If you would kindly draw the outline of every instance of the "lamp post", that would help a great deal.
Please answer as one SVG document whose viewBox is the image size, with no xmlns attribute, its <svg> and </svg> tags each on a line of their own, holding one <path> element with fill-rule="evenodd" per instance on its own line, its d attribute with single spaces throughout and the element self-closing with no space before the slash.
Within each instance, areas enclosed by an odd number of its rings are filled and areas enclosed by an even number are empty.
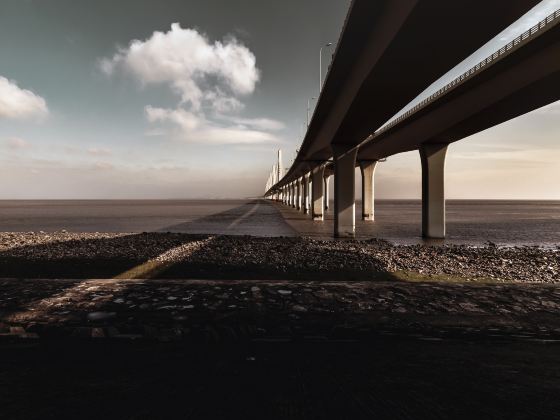
<svg viewBox="0 0 560 420">
<path fill-rule="evenodd" d="M 322 52 L 323 48 L 329 47 L 333 45 L 331 42 L 329 42 L 320 48 L 320 52 L 319 69 L 319 96 L 321 92 L 323 84 L 322 77 Z"/>
<path fill-rule="evenodd" d="M 311 100 L 314 100 L 318 98 L 313 97 L 309 99 L 308 98 L 307 113 L 307 127 L 309 127 L 310 121 L 310 106 Z"/>
</svg>

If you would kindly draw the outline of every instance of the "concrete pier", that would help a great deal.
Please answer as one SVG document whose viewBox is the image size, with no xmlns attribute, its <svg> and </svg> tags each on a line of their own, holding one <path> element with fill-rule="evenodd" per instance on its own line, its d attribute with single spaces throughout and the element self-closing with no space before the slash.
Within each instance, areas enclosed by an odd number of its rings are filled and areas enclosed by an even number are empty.
<svg viewBox="0 0 560 420">
<path fill-rule="evenodd" d="M 377 160 L 371 161 L 360 161 L 359 164 L 362 177 L 362 220 L 369 221 L 374 221 L 374 177 Z"/>
<path fill-rule="evenodd" d="M 309 210 L 309 174 L 304 174 L 302 177 L 302 189 L 303 193 L 302 200 L 302 211 L 304 214 L 308 214 Z"/>
<path fill-rule="evenodd" d="M 301 179 L 299 177 L 296 181 L 296 204 L 295 206 L 296 210 L 301 210 L 301 203 L 302 193 L 301 189 L 302 189 Z"/>
<path fill-rule="evenodd" d="M 333 145 L 334 163 L 335 174 L 334 175 L 334 207 L 334 236 L 341 238 L 348 237 L 353 238 L 355 235 L 355 169 L 356 159 L 358 148 L 353 148 L 349 149 L 346 145 Z"/>
<path fill-rule="evenodd" d="M 325 196 L 324 187 L 325 182 L 324 179 L 325 166 L 318 166 L 313 170 L 312 175 L 312 211 L 311 211 L 313 220 L 320 221 L 324 220 L 324 210 L 325 206 L 324 201 Z"/>
<path fill-rule="evenodd" d="M 324 209 L 327 210 L 329 209 L 330 199 L 329 187 L 329 183 L 331 175 L 324 175 L 323 182 L 324 180 L 324 187 L 323 185 L 324 195 Z"/>
<path fill-rule="evenodd" d="M 420 153 L 422 168 L 422 236 L 429 238 L 444 238 L 446 233 L 445 228 L 445 199 L 444 182 L 445 160 L 448 144 L 423 144 L 420 148 Z"/>
</svg>

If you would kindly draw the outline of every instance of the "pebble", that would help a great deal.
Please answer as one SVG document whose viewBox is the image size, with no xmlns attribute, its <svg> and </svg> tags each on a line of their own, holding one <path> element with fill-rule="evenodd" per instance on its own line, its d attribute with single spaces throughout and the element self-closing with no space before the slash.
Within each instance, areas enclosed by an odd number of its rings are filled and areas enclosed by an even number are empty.
<svg viewBox="0 0 560 420">
<path fill-rule="evenodd" d="M 47 234 L 39 232 L 0 233 L 0 272 L 3 258 L 19 258 L 26 262 L 60 261 L 63 265 L 67 260 L 80 261 L 127 261 L 139 265 L 149 261 L 155 264 L 184 263 L 186 272 L 192 267 L 205 267 L 204 274 L 220 276 L 230 271 L 243 272 L 255 278 L 262 278 L 270 275 L 288 280 L 303 273 L 330 274 L 360 273 L 367 277 L 375 273 L 407 272 L 420 274 L 424 277 L 437 276 L 454 276 L 466 279 L 493 279 L 496 283 L 504 280 L 522 282 L 560 283 L 560 245 L 546 249 L 532 246 L 502 247 L 492 243 L 481 246 L 447 245 L 435 246 L 421 245 L 394 245 L 381 239 L 339 241 L 317 240 L 306 238 L 262 238 L 242 236 L 218 236 L 171 233 L 119 234 L 109 233 L 76 233 L 61 231 Z M 97 264 L 83 264 L 95 276 Z M 259 292 L 258 287 L 252 286 L 251 292 Z"/>
<path fill-rule="evenodd" d="M 87 315 L 87 319 L 90 321 L 98 321 L 110 319 L 116 317 L 116 313 L 114 312 L 92 312 Z"/>
</svg>

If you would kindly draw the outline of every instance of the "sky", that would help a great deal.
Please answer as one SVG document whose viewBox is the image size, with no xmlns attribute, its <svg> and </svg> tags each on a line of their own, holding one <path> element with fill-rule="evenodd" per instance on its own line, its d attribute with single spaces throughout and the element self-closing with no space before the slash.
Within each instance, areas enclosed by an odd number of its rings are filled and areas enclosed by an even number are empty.
<svg viewBox="0 0 560 420">
<path fill-rule="evenodd" d="M 261 195 L 277 150 L 282 149 L 287 167 L 301 143 L 308 99 L 318 94 L 319 47 L 339 38 L 350 1 L 288 0 L 281 2 L 249 0 L 118 0 L 0 0 L 0 199 L 191 198 L 234 198 Z M 560 124 L 559 102 L 450 145 L 446 167 L 446 189 L 448 198 L 560 199 Z M 378 198 L 420 198 L 420 162 L 417 151 L 394 156 L 377 166 L 376 189 Z M 560 0 L 547 0 L 426 89 L 410 106 L 461 73 L 560 6 Z M 331 50 L 324 50 L 325 72 Z"/>
</svg>

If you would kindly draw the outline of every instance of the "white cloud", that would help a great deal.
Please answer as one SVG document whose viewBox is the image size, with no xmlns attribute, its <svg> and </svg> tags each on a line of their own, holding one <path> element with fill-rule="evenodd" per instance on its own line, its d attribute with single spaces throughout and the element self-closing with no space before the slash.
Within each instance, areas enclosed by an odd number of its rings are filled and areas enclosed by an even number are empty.
<svg viewBox="0 0 560 420">
<path fill-rule="evenodd" d="M 148 137 L 160 137 L 165 136 L 168 134 L 167 130 L 159 128 L 152 128 L 154 129 L 150 129 L 145 132 L 144 135 Z"/>
<path fill-rule="evenodd" d="M 145 110 L 148 121 L 152 123 L 171 123 L 177 128 L 176 134 L 179 138 L 188 142 L 196 143 L 217 144 L 251 144 L 275 142 L 280 141 L 277 137 L 267 132 L 246 126 L 222 126 L 206 119 L 204 115 L 191 112 L 182 108 L 172 109 L 155 108 L 148 105 Z M 269 121 L 272 126 L 273 120 L 263 120 Z"/>
<path fill-rule="evenodd" d="M 31 147 L 31 144 L 22 138 L 14 137 L 6 140 L 7 145 L 9 149 L 15 150 L 26 149 Z"/>
<path fill-rule="evenodd" d="M 222 116 L 222 118 L 235 124 L 240 128 L 245 127 L 249 127 L 255 129 L 269 131 L 276 131 L 284 129 L 285 125 L 281 122 L 274 120 L 266 118 L 245 118 L 226 116 Z"/>
<path fill-rule="evenodd" d="M 520 164 L 531 165 L 540 165 L 544 164 L 557 165 L 560 155 L 560 148 L 511 148 L 510 150 L 494 151 L 469 151 L 454 153 L 453 158 L 458 160 L 462 159 L 479 161 L 484 160 L 488 160 L 496 163 L 502 161 L 506 162 L 513 167 Z"/>
<path fill-rule="evenodd" d="M 169 84 L 181 97 L 183 103 L 188 103 L 195 109 L 199 109 L 204 102 L 211 106 L 215 99 L 219 97 L 218 108 L 228 101 L 237 104 L 232 96 L 252 94 L 259 79 L 259 71 L 256 66 L 256 58 L 250 50 L 232 37 L 223 42 L 219 41 L 212 43 L 203 35 L 193 29 L 183 29 L 175 22 L 167 33 L 156 31 L 147 41 L 133 40 L 127 48 L 121 49 L 110 59 L 106 58 L 101 60 L 100 67 L 109 76 L 118 68 L 122 68 L 132 73 L 144 84 Z M 209 87 L 215 80 L 220 87 Z"/>
<path fill-rule="evenodd" d="M 250 50 L 232 37 L 222 42 L 218 41 L 212 43 L 203 35 L 193 29 L 183 29 L 176 22 L 168 32 L 155 32 L 145 41 L 133 40 L 127 48 L 120 48 L 112 58 L 101 60 L 100 65 L 102 71 L 109 75 L 120 69 L 131 73 L 143 84 L 161 84 L 170 86 L 181 98 L 179 105 L 173 108 L 154 107 L 149 105 L 145 107 L 145 116 L 150 123 L 162 125 L 146 132 L 147 136 L 160 136 L 170 134 L 174 137 L 192 143 L 221 144 L 250 144 L 279 142 L 278 138 L 269 132 L 285 128 L 282 123 L 266 118 L 243 118 L 229 114 L 238 113 L 245 108 L 239 98 L 253 93 L 260 76 L 255 56 Z"/>
<path fill-rule="evenodd" d="M 100 148 L 92 147 L 94 148 L 89 148 L 87 151 L 88 154 L 94 156 L 108 156 L 112 154 L 112 152 L 110 149 L 104 148 Z"/>
<path fill-rule="evenodd" d="M 204 93 L 204 99 L 207 100 L 210 105 L 210 108 L 217 113 L 227 113 L 235 111 L 239 111 L 244 108 L 244 104 L 234 97 L 228 96 L 222 92 L 218 87 L 215 91 L 208 91 Z"/>
<path fill-rule="evenodd" d="M 96 162 L 95 162 L 93 166 L 93 169 L 98 170 L 111 170 L 115 168 L 113 164 L 107 162 L 103 162 L 100 161 Z"/>
<path fill-rule="evenodd" d="M 43 98 L 28 90 L 19 88 L 15 82 L 9 80 L 4 77 L 0 76 L 0 118 L 15 119 L 42 118 L 48 114 L 48 110 L 46 102 Z"/>
</svg>

